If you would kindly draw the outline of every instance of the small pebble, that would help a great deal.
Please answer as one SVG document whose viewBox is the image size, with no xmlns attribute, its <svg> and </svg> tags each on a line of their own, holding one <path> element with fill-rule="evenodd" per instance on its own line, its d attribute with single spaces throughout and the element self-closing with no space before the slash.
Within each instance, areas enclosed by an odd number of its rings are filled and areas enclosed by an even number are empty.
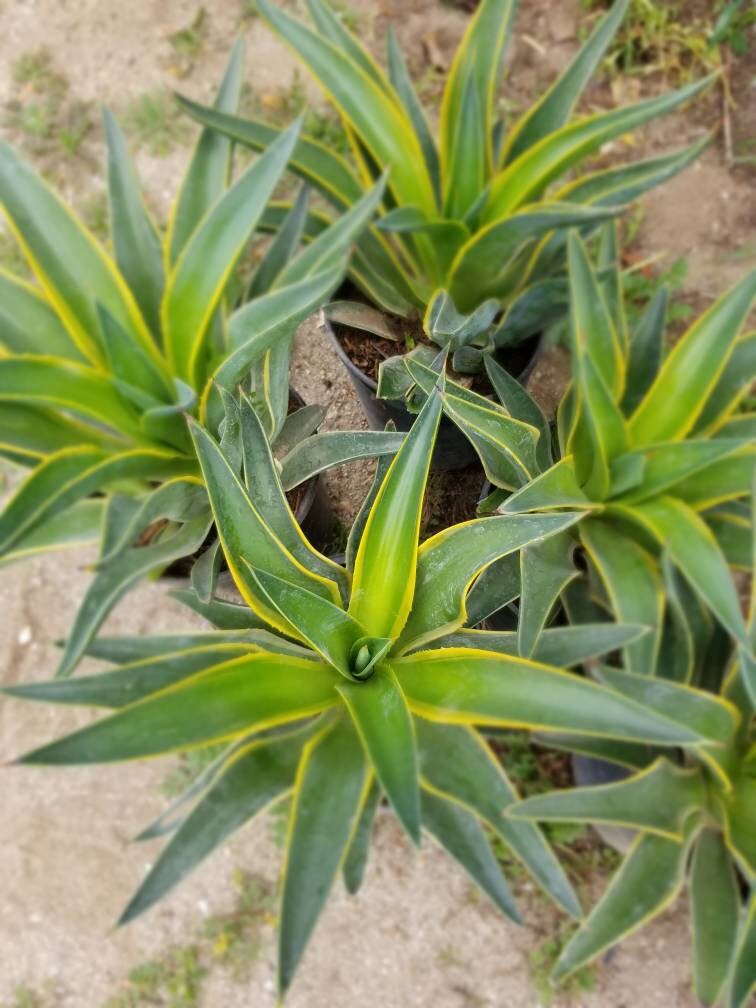
<svg viewBox="0 0 756 1008">
<path fill-rule="evenodd" d="M 17 640 L 19 645 L 27 645 L 31 642 L 32 638 L 32 632 L 30 626 L 24 626 L 19 632 Z"/>
</svg>

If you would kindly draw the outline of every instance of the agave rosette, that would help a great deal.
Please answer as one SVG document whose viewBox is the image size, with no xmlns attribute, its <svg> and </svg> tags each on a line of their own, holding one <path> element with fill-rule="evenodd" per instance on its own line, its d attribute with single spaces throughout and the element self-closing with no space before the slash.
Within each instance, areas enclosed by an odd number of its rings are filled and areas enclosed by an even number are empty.
<svg viewBox="0 0 756 1008">
<path fill-rule="evenodd" d="M 637 835 L 601 900 L 567 943 L 555 967 L 555 979 L 561 979 L 662 912 L 687 888 L 691 918 L 694 991 L 701 1004 L 741 1008 L 747 1004 L 756 982 L 756 676 L 756 663 L 748 646 L 736 644 L 717 626 L 697 640 L 698 659 L 693 681 L 721 698 L 729 708 L 730 728 L 723 719 L 718 741 L 678 755 L 629 747 L 602 755 L 625 768 L 627 776 L 613 784 L 570 789 L 532 797 L 509 808 L 508 815 L 545 822 L 586 822 L 631 828 Z M 657 711 L 670 704 L 679 720 L 692 726 L 698 719 L 696 694 L 679 684 L 599 665 L 595 677 L 638 701 L 650 700 Z M 756 644 L 756 589 L 752 589 L 749 619 L 749 641 Z M 756 524 L 751 516 L 749 532 L 754 546 L 752 556 L 756 564 Z M 581 748 L 578 740 L 562 740 L 565 745 Z"/>
<path fill-rule="evenodd" d="M 499 403 L 448 381 L 443 409 L 475 446 L 494 490 L 481 508 L 509 514 L 579 512 L 582 519 L 561 535 L 521 554 L 520 654 L 530 655 L 558 599 L 596 620 L 607 610 L 619 621 L 647 626 L 652 632 L 624 648 L 628 670 L 690 681 L 693 671 L 693 641 L 712 615 L 742 644 L 747 635 L 730 567 L 751 570 L 748 498 L 755 457 L 756 416 L 740 408 L 756 375 L 756 333 L 743 329 L 756 293 L 756 272 L 752 272 L 718 300 L 669 349 L 665 336 L 666 290 L 658 292 L 633 334 L 628 334 L 617 264 L 616 232 L 609 226 L 602 236 L 598 272 L 591 266 L 583 241 L 573 232 L 569 240 L 570 323 L 573 383 L 559 407 L 556 444 L 543 413 L 525 389 L 490 358 L 485 365 Z M 441 359 L 404 357 L 404 376 L 391 379 L 411 397 L 424 398 L 434 386 Z M 573 553 L 579 544 L 590 576 L 579 580 Z M 510 561 L 499 566 L 500 577 L 520 590 Z"/>
<path fill-rule="evenodd" d="M 323 0 L 307 0 L 313 27 L 300 22 L 267 0 L 259 0 L 260 14 L 297 54 L 339 112 L 354 156 L 349 161 L 307 135 L 299 138 L 289 168 L 311 183 L 335 209 L 344 210 L 360 199 L 382 171 L 391 169 L 378 220 L 358 238 L 349 275 L 376 306 L 403 316 L 424 313 L 438 291 L 443 289 L 464 315 L 489 302 L 495 307 L 488 328 L 469 342 L 480 354 L 524 339 L 564 311 L 565 291 L 563 280 L 565 229 L 574 226 L 588 231 L 636 197 L 680 171 L 698 155 L 706 139 L 683 151 L 612 169 L 580 173 L 586 159 L 607 142 L 679 107 L 707 86 L 708 78 L 657 98 L 590 116 L 574 116 L 575 107 L 628 9 L 628 0 L 619 0 L 599 23 L 562 75 L 507 131 L 497 119 L 495 98 L 517 8 L 517 0 L 482 0 L 458 48 L 445 85 L 437 137 L 432 133 L 393 32 L 389 31 L 386 72 Z M 281 132 L 263 121 L 244 119 L 180 98 L 183 107 L 200 122 L 253 149 L 265 149 Z M 312 213 L 306 231 L 314 238 L 329 221 L 328 213 Z M 268 214 L 267 225 L 276 228 L 281 208 Z"/>
<path fill-rule="evenodd" d="M 60 672 L 69 673 L 114 601 L 141 575 L 196 552 L 209 533 L 211 514 L 183 414 L 194 415 L 216 432 L 222 428 L 225 396 L 243 379 L 287 470 L 287 490 L 328 466 L 397 447 L 397 437 L 371 432 L 315 435 L 324 413 L 314 405 L 288 415 L 290 348 L 296 326 L 323 302 L 343 275 L 353 237 L 371 214 L 382 184 L 304 249 L 301 243 L 308 193 L 302 192 L 241 295 L 233 272 L 251 238 L 298 140 L 296 124 L 230 184 L 232 142 L 208 129 L 201 133 L 173 207 L 167 232 L 160 236 L 146 208 L 124 138 L 114 118 L 105 111 L 111 234 L 114 259 L 35 173 L 6 145 L 0 145 L 0 203 L 38 284 L 0 270 L 0 455 L 32 470 L 0 513 L 0 563 L 86 541 L 101 541 L 98 571 L 78 618 Z M 241 47 L 236 45 L 215 106 L 229 111 L 235 109 L 241 84 Z M 204 564 L 220 558 L 213 550 Z"/>
<path fill-rule="evenodd" d="M 340 866 L 351 890 L 360 884 L 376 804 L 385 796 L 411 840 L 418 844 L 423 827 L 440 841 L 502 911 L 517 919 L 517 909 L 491 849 L 484 825 L 508 845 L 561 907 L 577 917 L 581 909 L 550 848 L 535 827 L 502 817 L 517 794 L 478 731 L 479 726 L 522 727 L 657 746 L 702 745 L 717 737 L 728 707 L 702 693 L 700 719 L 693 727 L 607 687 L 538 660 L 512 656 L 512 640 L 493 633 L 490 647 L 450 644 L 449 637 L 467 618 L 465 599 L 471 583 L 490 563 L 561 533 L 578 517 L 572 514 L 483 517 L 451 528 L 417 546 L 422 502 L 442 402 L 433 393 L 390 465 L 380 464 L 374 485 L 351 531 L 345 567 L 316 552 L 303 536 L 290 511 L 261 423 L 245 396 L 239 402 L 238 444 L 223 446 L 195 422 L 191 427 L 225 557 L 246 605 L 214 600 L 207 615 L 236 628 L 177 638 L 95 641 L 91 652 L 121 664 L 99 675 L 10 688 L 9 692 L 27 698 L 117 708 L 109 717 L 25 756 L 25 763 L 62 765 L 140 758 L 227 742 L 231 748 L 189 794 L 196 804 L 183 816 L 159 822 L 149 835 L 171 828 L 175 833 L 124 915 L 127 920 L 149 907 L 231 832 L 273 802 L 292 795 L 280 918 L 280 987 L 286 989 Z M 643 631 L 637 625 L 546 630 L 541 638 L 544 656 L 559 653 L 573 663 L 618 647 Z M 239 469 L 255 474 L 247 488 Z"/>
</svg>

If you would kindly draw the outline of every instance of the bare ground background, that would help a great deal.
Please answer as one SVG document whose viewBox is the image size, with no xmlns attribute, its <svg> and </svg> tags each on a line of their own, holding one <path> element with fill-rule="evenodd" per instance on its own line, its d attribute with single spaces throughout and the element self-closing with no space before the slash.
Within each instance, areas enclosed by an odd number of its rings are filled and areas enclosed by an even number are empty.
<svg viewBox="0 0 756 1008">
<path fill-rule="evenodd" d="M 0 1007 L 5 1008 L 136 1008 L 156 1004 L 175 1008 L 274 1005 L 274 888 L 281 854 L 271 821 L 247 827 L 156 909 L 124 930 L 112 932 L 112 924 L 157 852 L 156 845 L 130 845 L 130 839 L 166 805 L 160 787 L 171 767 L 164 762 L 84 770 L 5 769 L 0 784 Z M 160 215 L 169 205 L 195 133 L 168 114 L 161 102 L 175 87 L 200 99 L 209 99 L 237 31 L 247 32 L 248 101 L 279 115 L 300 91 L 319 101 L 307 78 L 293 79 L 294 61 L 241 0 L 206 0 L 198 44 L 178 45 L 176 34 L 193 25 L 200 6 L 191 0 L 0 0 L 0 92 L 3 135 L 25 150 L 95 226 L 103 220 L 103 149 L 95 104 L 107 103 L 126 120 L 150 201 Z M 444 855 L 426 840 L 419 855 L 410 851 L 391 818 L 380 820 L 363 891 L 350 900 L 338 883 L 287 1002 L 294 1008 L 345 1008 L 356 1003 L 391 1008 L 532 1008 L 546 1002 L 538 964 L 563 934 L 565 924 L 525 882 L 518 885 L 528 925 L 521 929 L 499 918 Z M 699 308 L 756 262 L 756 190 L 754 169 L 729 165 L 718 138 L 695 167 L 645 200 L 632 254 L 667 253 L 666 265 L 683 256 L 689 265 L 680 297 Z M 49 678 L 56 665 L 55 638 L 64 634 L 88 582 L 92 553 L 82 550 L 0 570 L 0 680 L 10 682 Z M 552 1004 L 604 1008 L 690 1008 L 687 915 L 679 905 L 614 953 L 580 984 L 554 995 Z M 467 15 L 436 0 L 351 0 L 346 11 L 369 41 L 380 44 L 388 17 L 393 21 L 424 93 L 433 100 Z M 583 11 L 577 0 L 522 0 L 504 99 L 517 104 L 538 93 L 575 51 Z M 345 428 L 363 425 L 358 403 L 314 319 L 298 334 L 293 381 L 307 401 L 329 404 L 328 425 Z M 4 701 L 0 705 L 0 757 L 13 756 L 86 720 L 87 714 Z M 603 152 L 607 159 L 678 147 L 720 124 L 723 106 L 716 91 L 693 108 Z M 200 623 L 167 597 L 166 581 L 133 591 L 107 625 L 110 632 L 164 633 Z M 737 104 L 730 119 L 738 151 L 756 131 L 753 58 L 732 72 Z M 328 491 L 339 516 L 348 521 L 370 480 L 369 465 L 329 474 Z M 35 80 L 19 80 L 19 61 L 46 46 L 56 100 L 28 116 L 37 99 Z M 650 92 L 664 87 L 659 75 L 599 82 L 589 95 L 589 104 Z M 588 897 L 606 883 L 599 871 L 582 888 Z M 144 967 L 152 961 L 163 980 L 151 988 Z M 163 112 L 144 115 L 144 94 Z M 238 870 L 249 874 L 240 900 Z M 711 6 L 691 0 L 697 14 Z"/>
</svg>

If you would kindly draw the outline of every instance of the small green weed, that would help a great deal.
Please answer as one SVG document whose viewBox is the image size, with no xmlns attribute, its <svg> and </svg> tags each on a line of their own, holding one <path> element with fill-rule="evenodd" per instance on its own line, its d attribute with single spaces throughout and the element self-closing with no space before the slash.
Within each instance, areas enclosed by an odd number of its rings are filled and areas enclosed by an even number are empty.
<svg viewBox="0 0 756 1008">
<path fill-rule="evenodd" d="M 203 982 L 208 972 L 200 961 L 200 949 L 195 944 L 186 947 L 171 949 L 159 958 L 140 964 L 129 973 L 125 989 L 107 1001 L 105 1008 L 144 1008 L 148 1005 L 160 1008 L 197 1008 Z"/>
<path fill-rule="evenodd" d="M 574 998 L 594 990 L 597 982 L 597 968 L 593 965 L 584 966 L 568 977 L 561 983 L 555 986 L 550 979 L 550 974 L 566 943 L 568 936 L 564 932 L 555 937 L 550 937 L 529 953 L 529 962 L 532 978 L 541 1004 L 545 1006 L 551 1005 L 557 992 L 569 998 Z"/>
<path fill-rule="evenodd" d="M 188 123 L 180 116 L 178 109 L 170 93 L 166 91 L 158 90 L 140 95 L 132 100 L 125 110 L 123 117 L 123 125 L 137 146 L 143 146 L 154 156 L 162 157 L 168 155 L 178 146 L 187 140 L 189 133 Z"/>
<path fill-rule="evenodd" d="M 5 104 L 3 122 L 8 129 L 18 135 L 21 145 L 35 157 L 56 156 L 62 153 L 72 156 L 79 154 L 84 141 L 94 126 L 95 118 L 92 104 L 71 97 L 68 81 L 54 66 L 51 54 L 44 47 L 21 55 L 12 65 L 11 74 L 15 91 Z"/>
<path fill-rule="evenodd" d="M 628 15 L 606 57 L 606 65 L 611 75 L 647 76 L 659 73 L 667 79 L 683 82 L 720 68 L 723 61 L 722 49 L 726 47 L 738 55 L 744 55 L 749 49 L 749 28 L 756 23 L 756 9 L 743 0 L 716 0 L 709 18 L 686 13 L 686 4 L 680 0 L 633 0 Z M 582 6 L 593 12 L 605 10 L 609 5 L 606 0 L 582 0 Z"/>
<path fill-rule="evenodd" d="M 205 43 L 209 26 L 207 12 L 205 7 L 200 7 L 191 23 L 168 36 L 168 41 L 173 51 L 175 62 L 172 68 L 178 77 L 185 77 L 192 71 Z"/>
<path fill-rule="evenodd" d="M 32 988 L 24 984 L 15 987 L 11 995 L 11 1000 L 0 1002 L 0 1008 L 53 1008 L 60 1003 L 60 992 L 54 982 L 49 981 L 40 986 Z"/>
<path fill-rule="evenodd" d="M 267 881 L 249 873 L 237 871 L 234 876 L 237 893 L 236 903 L 230 913 L 212 917 L 203 925 L 202 936 L 203 942 L 209 942 L 209 951 L 212 959 L 228 969 L 235 981 L 240 982 L 246 979 L 252 966 L 258 958 L 261 950 L 263 927 L 274 923 L 275 893 Z"/>
<path fill-rule="evenodd" d="M 237 894 L 232 908 L 228 913 L 211 916 L 201 924 L 194 939 L 185 945 L 172 947 L 160 955 L 133 968 L 118 993 L 109 999 L 104 1008 L 200 1008 L 205 981 L 216 966 L 227 970 L 236 981 L 244 981 L 259 956 L 264 928 L 274 922 L 274 889 L 267 881 L 249 873 L 239 871 L 233 876 Z M 43 1004 L 32 1003 L 7 1006 L 9 1008 L 47 1008 Z"/>
</svg>

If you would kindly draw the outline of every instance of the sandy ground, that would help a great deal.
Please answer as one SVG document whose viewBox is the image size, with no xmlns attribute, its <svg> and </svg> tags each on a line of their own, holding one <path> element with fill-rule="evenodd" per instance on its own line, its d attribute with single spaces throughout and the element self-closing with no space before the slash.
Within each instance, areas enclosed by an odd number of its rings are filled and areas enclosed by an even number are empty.
<svg viewBox="0 0 756 1008">
<path fill-rule="evenodd" d="M 233 871 L 241 867 L 275 884 L 280 856 L 267 823 L 254 824 L 216 854 L 164 903 L 124 931 L 110 932 L 113 922 L 156 853 L 156 846 L 130 846 L 129 839 L 164 807 L 160 789 L 166 763 L 73 771 L 3 770 L 0 828 L 0 1006 L 26 1008 L 13 994 L 20 985 L 41 993 L 40 1008 L 105 1008 L 137 964 L 192 941 L 202 922 L 234 905 Z M 380 821 L 364 889 L 350 900 L 338 884 L 287 1002 L 294 1008 L 345 1008 L 358 1003 L 383 1008 L 531 1008 L 540 1003 L 528 955 L 559 928 L 557 917 L 525 890 L 529 924 L 521 930 L 503 920 L 480 898 L 453 864 L 428 841 L 413 855 L 389 817 Z M 248 79 L 260 95 L 274 94 L 291 83 L 293 60 L 256 19 L 243 20 L 240 0 L 206 0 L 207 34 L 195 67 L 180 80 L 168 36 L 193 21 L 198 4 L 180 0 L 0 0 L 0 95 L 12 96 L 11 64 L 21 55 L 47 44 L 77 99 L 107 103 L 120 112 L 133 96 L 157 88 L 179 88 L 198 98 L 208 99 L 237 30 L 248 32 Z M 729 170 L 716 143 L 692 170 L 649 198 L 638 249 L 689 257 L 687 292 L 704 302 L 752 263 L 756 197 L 752 173 Z M 47 679 L 57 663 L 53 640 L 63 634 L 88 583 L 88 552 L 52 556 L 0 571 L 0 681 Z M 552 1004 L 604 1008 L 690 1008 L 687 915 L 679 908 L 630 941 L 599 967 L 595 991 L 556 996 Z M 416 75 L 430 62 L 443 68 L 465 23 L 464 15 L 433 0 L 361 0 L 350 4 L 368 38 L 379 40 L 387 17 L 393 17 Z M 525 0 L 514 44 L 513 94 L 535 94 L 574 52 L 577 1 Z M 328 427 L 362 426 L 360 408 L 314 319 L 298 333 L 293 382 L 307 401 L 329 403 Z M 4 700 L 0 706 L 0 758 L 9 758 L 86 720 L 89 715 Z M 241 985 L 220 968 L 212 970 L 199 1002 L 202 1008 L 273 1005 L 274 950 L 272 925 L 263 927 L 261 952 Z M 141 585 L 110 619 L 109 632 L 166 632 L 199 623 L 167 597 L 168 584 Z M 185 146 L 161 158 L 140 149 L 136 159 L 154 207 L 165 210 L 187 156 Z M 78 158 L 57 172 L 56 180 L 72 199 L 101 189 L 102 140 L 94 130 Z M 719 107 L 712 101 L 705 112 L 650 131 L 649 150 L 682 145 L 718 123 Z M 348 519 L 368 486 L 370 466 L 329 474 L 329 497 L 340 517 Z M 739 114 L 751 113 L 756 92 L 741 95 Z M 530 44 L 533 37 L 544 43 L 542 53 Z"/>
</svg>

